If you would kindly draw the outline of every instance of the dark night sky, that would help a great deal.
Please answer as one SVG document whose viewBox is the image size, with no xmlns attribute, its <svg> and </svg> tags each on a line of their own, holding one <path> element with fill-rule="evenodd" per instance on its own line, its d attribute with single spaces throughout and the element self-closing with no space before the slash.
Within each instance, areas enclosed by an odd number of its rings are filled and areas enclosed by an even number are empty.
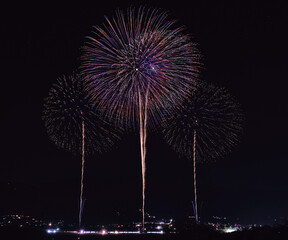
<svg viewBox="0 0 288 240">
<path fill-rule="evenodd" d="M 186 32 L 192 34 L 202 53 L 205 67 L 202 78 L 228 88 L 241 104 L 246 115 L 245 130 L 241 144 L 228 156 L 215 162 L 199 165 L 199 202 L 202 202 L 202 215 L 204 220 L 213 215 L 224 216 L 241 223 L 273 223 L 274 218 L 288 217 L 288 181 L 287 132 L 288 112 L 286 96 L 287 74 L 286 39 L 288 7 L 281 1 L 272 1 L 268 3 L 247 1 L 190 1 L 138 1 L 137 5 L 143 4 L 169 11 L 172 18 L 178 19 L 180 24 L 186 26 Z M 101 25 L 104 20 L 104 15 L 111 16 L 117 8 L 125 9 L 136 2 L 130 1 L 109 1 L 80 1 L 76 4 L 70 2 L 62 5 L 41 1 L 34 3 L 28 1 L 1 6 L 2 11 L 0 24 L 1 70 L 1 135 L 2 139 L 0 169 L 0 215 L 18 213 L 26 214 L 41 218 L 64 219 L 73 222 L 77 222 L 77 212 L 81 163 L 80 158 L 57 148 L 48 138 L 41 117 L 43 106 L 43 100 L 52 84 L 61 75 L 70 73 L 79 67 L 80 48 L 91 31 L 93 25 Z M 100 223 L 131 219 L 141 219 L 138 210 L 141 206 L 141 173 L 138 134 L 123 137 L 117 146 L 106 154 L 92 156 L 87 159 L 86 194 L 87 199 L 83 219 L 84 223 Z M 192 164 L 186 159 L 180 158 L 155 133 L 148 136 L 147 179 L 147 211 L 158 216 L 172 216 L 182 218 L 192 213 L 191 203 L 192 197 Z"/>
</svg>

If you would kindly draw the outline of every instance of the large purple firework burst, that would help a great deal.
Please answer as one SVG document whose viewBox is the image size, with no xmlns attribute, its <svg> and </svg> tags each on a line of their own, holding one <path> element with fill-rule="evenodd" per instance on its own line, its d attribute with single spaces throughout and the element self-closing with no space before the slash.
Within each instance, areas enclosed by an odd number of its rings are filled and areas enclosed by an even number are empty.
<svg viewBox="0 0 288 240">
<path fill-rule="evenodd" d="M 146 106 L 150 126 L 156 126 L 163 115 L 174 112 L 178 106 L 182 104 L 183 99 L 189 95 L 199 72 L 199 54 L 195 44 L 191 42 L 191 38 L 183 33 L 183 27 L 174 27 L 176 21 L 168 19 L 167 13 L 152 9 L 147 9 L 140 7 L 138 11 L 133 8 L 129 8 L 126 14 L 121 11 L 116 11 L 116 16 L 110 20 L 106 17 L 106 23 L 102 28 L 96 25 L 95 30 L 84 48 L 84 53 L 82 57 L 83 63 L 83 70 L 89 77 L 88 82 L 90 94 L 97 104 L 100 109 L 104 110 L 106 116 L 115 118 L 117 122 L 125 125 L 132 126 L 139 125 L 140 117 L 140 108 Z"/>
</svg>

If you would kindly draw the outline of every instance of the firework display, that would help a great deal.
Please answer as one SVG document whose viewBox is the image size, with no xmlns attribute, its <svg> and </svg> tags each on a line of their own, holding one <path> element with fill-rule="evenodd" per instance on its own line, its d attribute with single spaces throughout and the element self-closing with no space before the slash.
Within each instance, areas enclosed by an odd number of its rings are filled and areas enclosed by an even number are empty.
<svg viewBox="0 0 288 240">
<path fill-rule="evenodd" d="M 165 111 L 169 110 L 173 111 L 178 106 L 182 104 L 183 97 L 187 97 L 191 91 L 198 74 L 199 68 L 199 54 L 195 45 L 191 41 L 190 37 L 183 34 L 183 27 L 172 28 L 176 21 L 168 20 L 168 15 L 157 10 L 139 8 L 138 12 L 134 8 L 129 8 L 126 14 L 117 10 L 116 17 L 111 20 L 107 18 L 104 27 L 95 27 L 95 31 L 83 49 L 83 54 L 82 58 L 83 64 L 83 71 L 89 76 L 88 83 L 91 97 L 99 104 L 99 108 L 105 110 L 106 115 L 112 116 L 123 125 L 128 123 L 133 126 L 136 122 L 140 126 L 140 105 L 145 106 L 145 100 L 148 94 L 147 109 L 147 113 L 151 125 L 157 123 Z"/>
<path fill-rule="evenodd" d="M 118 139 L 118 135 L 108 122 L 102 120 L 101 116 L 97 113 L 87 95 L 85 88 L 85 83 L 82 76 L 78 74 L 74 74 L 68 77 L 64 76 L 58 79 L 57 83 L 54 84 L 50 90 L 44 104 L 43 119 L 49 138 L 59 147 L 74 153 L 81 153 L 82 149 L 82 124 L 85 123 L 85 152 L 87 153 L 102 152 L 108 150 L 113 145 L 114 141 Z"/>
<path fill-rule="evenodd" d="M 197 86 L 191 98 L 185 101 L 182 112 L 174 117 L 169 119 L 165 125 L 163 132 L 165 140 L 179 153 L 193 159 L 194 177 L 195 214 L 196 222 L 198 222 L 197 203 L 196 178 L 196 160 L 201 161 L 213 158 L 223 157 L 228 152 L 238 143 L 242 132 L 243 118 L 243 114 L 239 105 L 226 89 L 222 88 L 203 82 L 198 82 Z"/>
<path fill-rule="evenodd" d="M 191 98 L 185 101 L 182 112 L 174 118 L 171 117 L 163 131 L 165 140 L 178 152 L 189 157 L 193 156 L 193 144 L 194 129 L 197 133 L 196 156 L 199 161 L 222 157 L 234 147 L 239 142 L 243 127 L 243 121 L 244 117 L 240 106 L 226 89 L 209 84 L 202 81 L 197 84 L 198 85 Z"/>
<path fill-rule="evenodd" d="M 74 74 L 68 77 L 62 76 L 64 77 L 58 79 L 57 83 L 52 86 L 45 101 L 44 106 L 43 119 L 50 139 L 59 147 L 74 153 L 80 152 L 82 156 L 81 185 L 79 217 L 79 227 L 81 224 L 81 220 L 83 209 L 83 183 L 84 173 L 85 153 L 92 153 L 96 151 L 101 152 L 108 149 L 118 137 L 117 133 L 108 123 L 101 120 L 88 97 L 85 88 L 85 83 L 82 76 L 78 74 Z"/>
<path fill-rule="evenodd" d="M 199 53 L 189 36 L 183 34 L 183 27 L 174 27 L 176 21 L 168 20 L 168 14 L 152 9 L 147 9 L 140 7 L 139 9 L 129 8 L 126 13 L 117 10 L 115 17 L 110 20 L 106 17 L 106 24 L 102 27 L 95 27 L 95 32 L 89 37 L 86 45 L 83 49 L 82 64 L 83 72 L 89 77 L 87 81 L 90 95 L 96 103 L 98 109 L 104 112 L 106 117 L 115 119 L 119 125 L 139 129 L 140 137 L 143 188 L 142 193 L 143 199 L 142 208 L 143 220 L 142 224 L 144 229 L 145 180 L 145 169 L 147 128 L 155 126 L 162 121 L 162 117 L 174 113 L 182 103 L 184 98 L 189 96 L 197 78 L 199 67 Z"/>
</svg>

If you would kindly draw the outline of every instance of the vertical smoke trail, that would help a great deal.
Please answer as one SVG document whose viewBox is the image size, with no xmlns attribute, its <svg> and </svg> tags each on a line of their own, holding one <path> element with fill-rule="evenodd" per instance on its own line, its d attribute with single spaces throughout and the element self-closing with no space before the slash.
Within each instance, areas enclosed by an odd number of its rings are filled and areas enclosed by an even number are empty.
<svg viewBox="0 0 288 240">
<path fill-rule="evenodd" d="M 148 84 L 148 88 L 146 93 L 145 102 L 144 116 L 143 117 L 144 121 L 144 125 L 142 137 L 143 141 L 142 146 L 143 153 L 142 160 L 142 177 L 143 185 L 142 194 L 143 198 L 142 207 L 142 223 L 143 233 L 145 230 L 145 196 L 146 182 L 145 178 L 146 174 L 146 149 L 147 131 L 147 121 L 148 117 L 147 113 L 148 105 L 148 98 L 149 90 L 148 92 L 149 86 Z M 143 127 L 143 124 L 142 125 Z"/>
<path fill-rule="evenodd" d="M 140 140 L 141 156 L 142 174 L 142 229 L 144 232 L 145 220 L 145 173 L 146 169 L 145 162 L 145 140 L 146 130 L 144 129 L 145 127 L 145 111 L 143 114 L 142 102 L 141 95 L 139 92 L 139 113 L 140 131 Z M 143 125 L 144 123 L 144 127 Z"/>
<path fill-rule="evenodd" d="M 148 96 L 149 94 L 148 89 L 146 93 L 145 99 L 144 112 L 143 109 L 143 105 L 141 97 L 141 95 L 139 92 L 139 112 L 140 132 L 140 139 L 141 155 L 142 175 L 142 230 L 144 233 L 145 229 L 145 197 L 146 181 L 145 177 L 146 173 L 146 161 L 145 163 L 146 155 L 146 149 L 147 129 L 147 120 L 148 116 L 147 112 L 148 106 Z M 149 90 L 149 85 L 148 88 Z"/>
<path fill-rule="evenodd" d="M 142 225 L 143 233 L 145 230 L 145 199 L 146 179 L 146 164 L 145 160 L 146 154 L 146 131 L 145 127 L 143 128 L 143 123 L 142 126 L 142 157 L 141 161 L 142 167 L 142 203 Z M 145 122 L 146 115 L 143 116 Z M 142 120 L 143 122 L 143 119 Z M 145 126 L 145 123 L 144 125 Z"/>
<path fill-rule="evenodd" d="M 81 179 L 81 184 L 80 199 L 79 216 L 79 228 L 81 228 L 81 224 L 83 208 L 83 190 L 84 186 L 83 182 L 84 178 L 84 173 L 85 155 L 85 126 L 83 118 L 82 120 L 82 162 Z"/>
<path fill-rule="evenodd" d="M 145 155 L 144 155 L 146 159 L 146 147 L 147 131 L 147 121 L 148 117 L 147 113 L 148 107 L 148 100 L 149 90 L 150 84 L 148 84 L 148 87 L 146 92 L 145 103 L 145 109 L 144 124 L 144 145 Z"/>
<path fill-rule="evenodd" d="M 194 192 L 195 208 L 195 216 L 196 224 L 198 224 L 198 214 L 197 199 L 197 195 L 196 178 L 196 129 L 194 129 L 194 135 L 193 152 L 193 162 L 194 178 Z"/>
</svg>

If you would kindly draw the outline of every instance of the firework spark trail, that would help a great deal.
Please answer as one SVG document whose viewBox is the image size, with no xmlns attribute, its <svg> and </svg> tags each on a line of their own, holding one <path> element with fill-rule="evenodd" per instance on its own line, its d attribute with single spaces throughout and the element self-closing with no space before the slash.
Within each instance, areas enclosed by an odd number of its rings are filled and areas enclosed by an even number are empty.
<svg viewBox="0 0 288 240">
<path fill-rule="evenodd" d="M 141 113 L 142 119 L 139 120 L 142 122 L 144 121 L 145 122 L 141 124 L 142 130 L 142 131 L 140 127 L 140 131 L 142 134 L 140 132 L 141 145 L 142 146 L 141 150 L 142 156 L 141 160 L 142 170 L 142 214 L 142 230 L 145 231 L 145 200 L 146 180 L 146 152 L 147 132 L 147 127 L 148 111 L 147 113 L 148 97 L 149 93 L 148 90 L 147 90 L 145 98 L 145 104 L 144 113 L 144 117 Z M 141 134 L 142 136 L 142 138 L 141 139 Z"/>
<path fill-rule="evenodd" d="M 141 95 L 139 92 L 139 108 L 140 128 L 140 140 L 141 156 L 142 176 L 142 230 L 144 233 L 145 229 L 145 200 L 146 180 L 146 151 L 147 131 L 147 125 L 148 113 L 147 109 L 148 103 L 148 96 L 149 94 L 148 89 L 145 95 L 144 110 L 144 112 L 142 105 L 143 105 L 141 97 Z"/>
<path fill-rule="evenodd" d="M 146 169 L 145 160 L 146 152 L 145 154 L 146 148 L 146 131 L 145 127 L 146 117 L 146 113 L 145 109 L 143 113 L 143 111 L 141 95 L 139 92 L 139 106 L 140 134 L 140 142 L 141 156 L 142 176 L 142 229 L 144 232 L 145 220 L 145 190 L 146 186 L 145 177 Z M 146 102 L 145 105 L 146 107 Z"/>
<path fill-rule="evenodd" d="M 79 217 L 79 230 L 81 227 L 82 216 L 83 210 L 83 198 L 84 180 L 84 175 L 85 157 L 85 124 L 83 119 L 82 121 L 82 161 L 81 178 L 81 183 L 80 196 Z"/>
<path fill-rule="evenodd" d="M 195 218 L 197 225 L 198 223 L 198 215 L 197 198 L 197 192 L 196 175 L 196 136 L 197 132 L 196 134 L 196 129 L 194 129 L 194 133 L 193 150 L 193 168 L 194 172 L 193 170 L 194 176 L 194 193 L 195 209 Z"/>
</svg>

